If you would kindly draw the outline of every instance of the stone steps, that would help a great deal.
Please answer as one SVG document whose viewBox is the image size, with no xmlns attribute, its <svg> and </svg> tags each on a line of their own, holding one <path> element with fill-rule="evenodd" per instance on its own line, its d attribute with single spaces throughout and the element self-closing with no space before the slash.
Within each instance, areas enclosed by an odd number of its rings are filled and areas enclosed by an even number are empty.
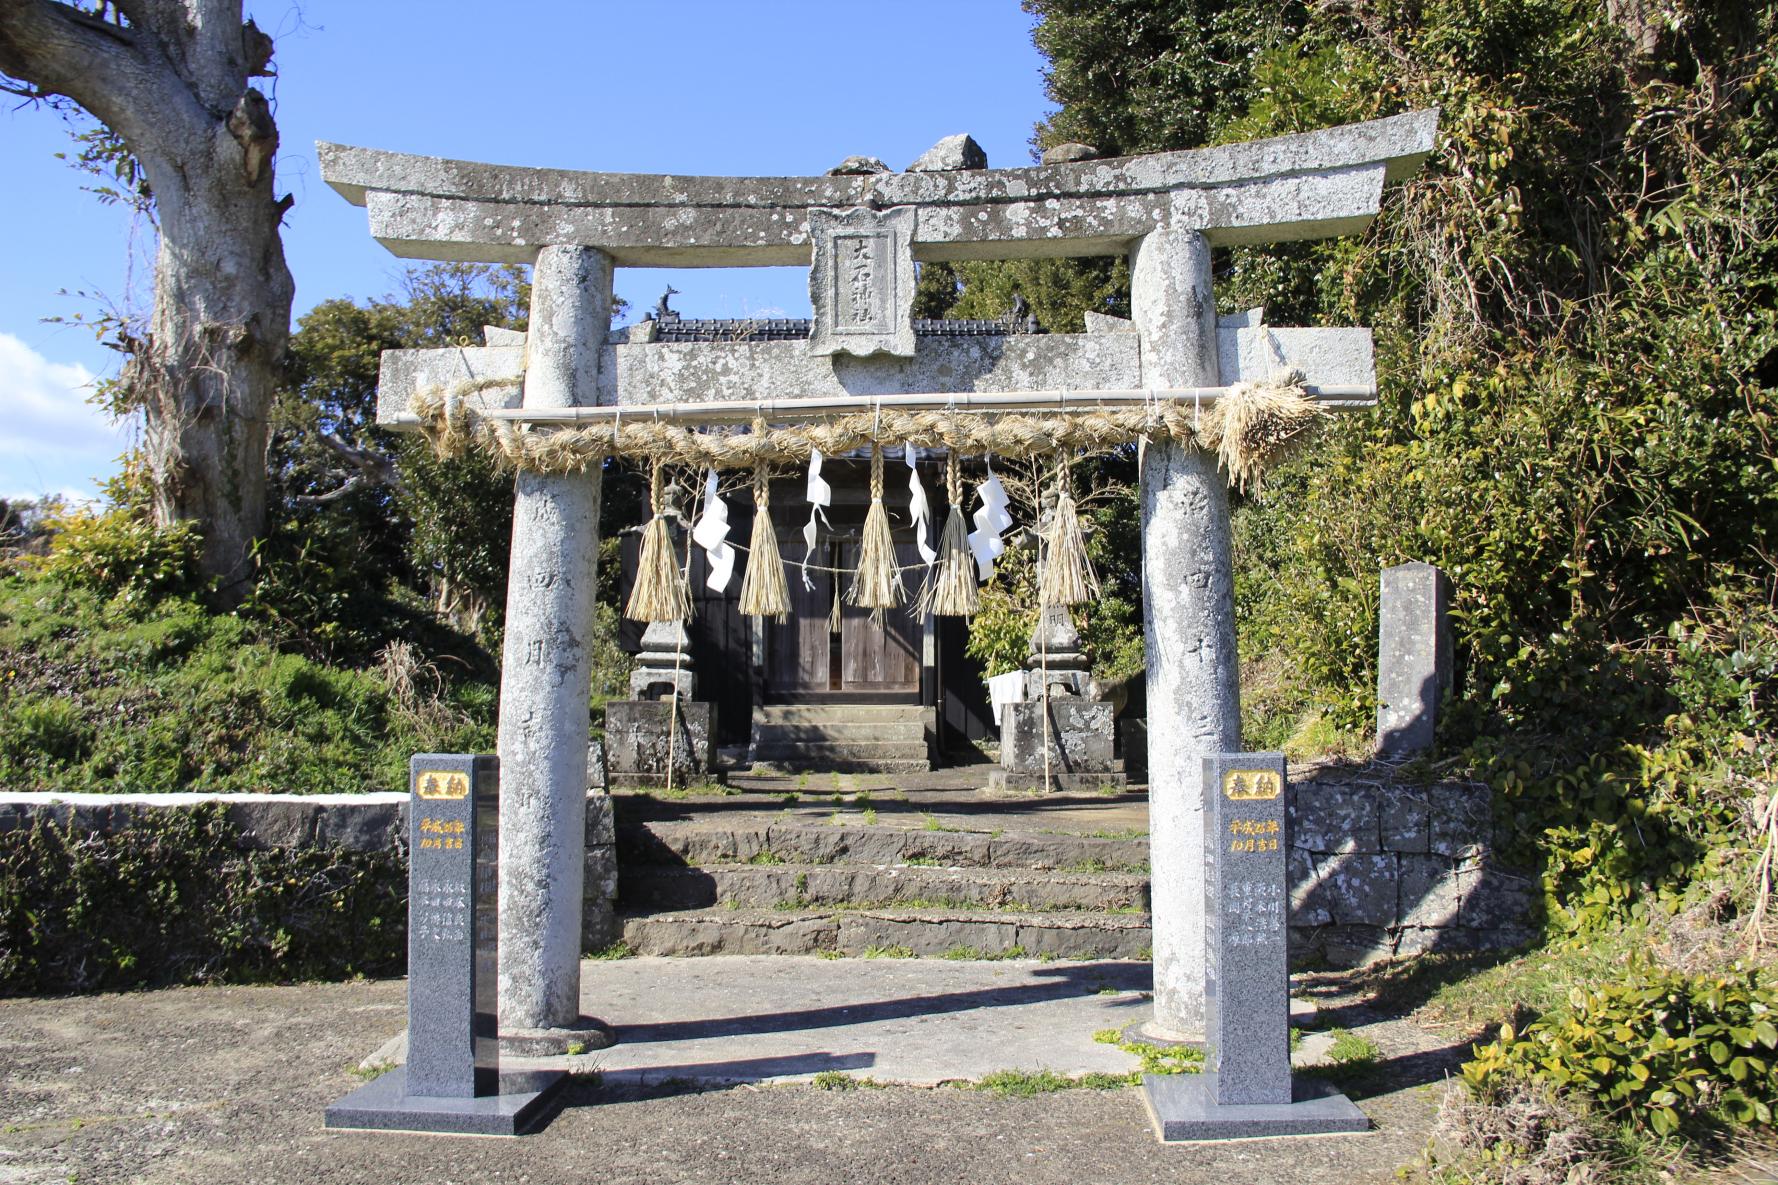
<svg viewBox="0 0 1778 1185">
<path fill-rule="evenodd" d="M 759 821 L 724 825 L 696 821 L 632 820 L 620 817 L 617 838 L 620 866 L 706 867 L 775 860 L 798 865 L 861 864 L 883 866 L 929 863 L 948 868 L 996 868 L 1096 872 L 1148 872 L 1148 839 L 1110 839 L 1038 832 L 989 832 Z"/>
<path fill-rule="evenodd" d="M 829 771 L 835 769 L 835 763 L 868 764 L 875 762 L 896 763 L 901 769 L 887 772 L 905 772 L 914 762 L 924 767 L 928 760 L 926 743 L 923 738 L 912 740 L 901 739 L 865 741 L 847 740 L 799 741 L 756 737 L 753 753 L 756 762 L 769 764 L 800 765 L 811 770 Z"/>
<path fill-rule="evenodd" d="M 928 711 L 917 705 L 829 704 L 821 705 L 770 705 L 756 711 L 749 753 L 750 761 L 759 767 L 791 771 L 921 773 L 931 769 L 927 732 Z"/>
<path fill-rule="evenodd" d="M 715 908 L 622 916 L 622 938 L 637 954 L 692 956 L 756 954 L 799 955 L 832 953 L 854 956 L 975 957 L 1148 958 L 1151 928 L 1147 914 L 1024 913 L 938 909 L 758 910 Z"/>
<path fill-rule="evenodd" d="M 754 722 L 775 725 L 818 724 L 841 720 L 854 723 L 879 723 L 912 722 L 924 725 L 930 710 L 917 704 L 803 704 L 799 705 L 768 705 L 755 708 Z"/>
<path fill-rule="evenodd" d="M 618 812 L 619 900 L 621 936 L 637 953 L 693 956 L 727 954 L 827 954 L 1003 957 L 1017 951 L 1034 957 L 1135 958 L 1149 947 L 1147 841 L 1029 831 L 991 832 L 821 821 L 819 813 L 779 816 L 761 811 L 688 819 L 671 817 L 678 805 L 637 799 Z"/>
<path fill-rule="evenodd" d="M 1140 912 L 1148 909 L 1148 878 L 1140 873 L 1066 873 L 1030 869 L 954 868 L 900 865 L 816 864 L 740 865 L 688 868 L 653 866 L 621 868 L 619 894 L 627 909 L 694 910 L 718 906 L 749 909 L 817 908 L 842 905 L 870 906 L 927 903 L 968 910 Z"/>
</svg>

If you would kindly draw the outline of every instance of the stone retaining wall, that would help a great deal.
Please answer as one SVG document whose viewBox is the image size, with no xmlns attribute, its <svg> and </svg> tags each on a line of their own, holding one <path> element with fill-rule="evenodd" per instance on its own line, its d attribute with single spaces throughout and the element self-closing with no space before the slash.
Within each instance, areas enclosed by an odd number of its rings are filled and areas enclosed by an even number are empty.
<svg viewBox="0 0 1778 1185">
<path fill-rule="evenodd" d="M 1345 966 L 1428 952 L 1507 948 L 1532 941 L 1537 885 L 1528 874 L 1502 866 L 1493 849 L 1492 791 L 1485 784 L 1458 782 L 1410 785 L 1394 781 L 1390 767 L 1373 765 L 1346 767 L 1303 767 L 1292 770 L 1291 941 L 1293 958 Z"/>
<path fill-rule="evenodd" d="M 32 825 L 37 819 L 83 832 L 109 834 L 129 829 L 134 819 L 146 813 L 222 803 L 244 849 L 330 847 L 358 851 L 396 850 L 405 860 L 408 834 L 407 793 L 376 793 L 356 795 L 152 794 L 135 795 L 0 793 L 0 833 Z M 617 867 L 611 798 L 597 793 L 588 795 L 586 874 L 583 913 L 583 946 L 589 952 L 604 949 L 617 939 L 614 904 L 617 893 Z"/>
</svg>

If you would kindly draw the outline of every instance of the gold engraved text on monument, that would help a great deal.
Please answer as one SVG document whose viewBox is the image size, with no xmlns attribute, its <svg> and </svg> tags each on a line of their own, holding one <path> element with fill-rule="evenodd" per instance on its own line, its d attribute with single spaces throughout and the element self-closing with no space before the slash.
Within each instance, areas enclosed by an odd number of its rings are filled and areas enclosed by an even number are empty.
<svg viewBox="0 0 1778 1185">
<path fill-rule="evenodd" d="M 422 770 L 416 780 L 416 793 L 419 798 L 427 800 L 453 800 L 467 798 L 469 791 L 469 780 L 466 772 L 457 770 Z"/>
<path fill-rule="evenodd" d="M 1277 798 L 1281 792 L 1281 778 L 1277 772 L 1270 770 L 1229 770 L 1224 772 L 1222 782 L 1223 792 L 1228 799 L 1238 801 L 1265 800 Z"/>
</svg>

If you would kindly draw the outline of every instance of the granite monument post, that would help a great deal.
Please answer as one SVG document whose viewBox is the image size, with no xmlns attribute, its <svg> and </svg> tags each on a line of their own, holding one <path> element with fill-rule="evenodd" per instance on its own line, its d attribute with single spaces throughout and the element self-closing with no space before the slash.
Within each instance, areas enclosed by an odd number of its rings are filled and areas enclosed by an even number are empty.
<svg viewBox="0 0 1778 1185">
<path fill-rule="evenodd" d="M 1204 988 L 1206 1039 L 1204 1072 L 1196 1075 L 1145 1075 L 1144 1094 L 1160 1139 L 1178 1141 L 1364 1131 L 1369 1121 L 1351 1102 L 1320 1081 L 1294 1082 L 1290 1064 L 1287 859 L 1290 848 L 1288 777 L 1283 754 L 1222 753 L 1199 759 L 1209 848 L 1205 922 Z"/>
<path fill-rule="evenodd" d="M 499 936 L 499 763 L 493 756 L 423 754 L 410 762 L 408 977 L 408 1045 L 406 1062 L 327 1107 L 323 1122 L 330 1128 L 424 1131 L 456 1134 L 517 1135 L 543 1116 L 555 1100 L 566 1076 L 558 1072 L 500 1074 L 497 975 Z"/>
</svg>

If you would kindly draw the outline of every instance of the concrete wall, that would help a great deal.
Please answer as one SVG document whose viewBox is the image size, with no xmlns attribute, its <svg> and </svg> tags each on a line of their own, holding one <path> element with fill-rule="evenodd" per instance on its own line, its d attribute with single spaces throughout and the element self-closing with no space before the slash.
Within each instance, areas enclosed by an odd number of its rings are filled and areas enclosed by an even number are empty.
<svg viewBox="0 0 1778 1185">
<path fill-rule="evenodd" d="M 30 826 L 37 820 L 90 833 L 107 834 L 126 830 L 140 814 L 222 803 L 244 849 L 334 847 L 357 851 L 396 850 L 405 860 L 408 843 L 408 795 L 400 793 L 349 795 L 153 794 L 133 795 L 0 793 L 0 833 Z M 617 938 L 614 910 L 617 887 L 617 868 L 611 798 L 606 794 L 590 794 L 587 799 L 586 854 L 583 912 L 583 945 L 588 952 L 603 949 Z"/>
</svg>

